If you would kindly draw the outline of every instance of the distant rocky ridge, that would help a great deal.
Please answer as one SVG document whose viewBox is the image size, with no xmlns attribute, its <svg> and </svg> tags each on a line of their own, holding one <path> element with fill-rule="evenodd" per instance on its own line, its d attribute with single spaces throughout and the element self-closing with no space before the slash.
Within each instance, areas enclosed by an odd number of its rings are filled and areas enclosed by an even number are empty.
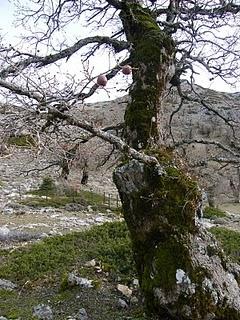
<svg viewBox="0 0 240 320">
<path fill-rule="evenodd" d="M 225 202 L 233 199 L 233 190 L 230 186 L 230 179 L 238 189 L 239 179 L 237 169 L 240 151 L 239 135 L 240 93 L 222 93 L 196 86 L 191 96 L 195 99 L 203 99 L 207 107 L 195 102 L 187 101 L 180 107 L 180 99 L 174 88 L 169 92 L 163 102 L 162 119 L 162 135 L 169 146 L 178 145 L 178 151 L 190 165 L 194 174 L 201 181 L 201 185 L 212 199 L 216 198 L 216 202 Z M 97 138 L 92 138 L 86 143 L 79 145 L 78 160 L 72 167 L 69 179 L 79 186 L 84 161 L 88 162 L 89 176 L 88 186 L 95 191 L 116 193 L 116 189 L 111 181 L 112 167 L 117 163 L 119 155 L 115 152 L 103 166 L 99 166 L 112 151 L 112 147 Z M 98 127 L 112 126 L 123 123 L 125 110 L 128 100 L 128 95 L 115 100 L 90 104 L 79 105 L 72 112 L 76 116 L 94 123 Z M 16 165 L 20 173 L 20 167 L 28 168 L 36 166 L 43 167 L 49 161 L 53 162 L 58 159 L 57 152 L 37 152 L 41 155 L 37 158 L 36 149 L 31 156 L 29 150 L 21 151 L 17 150 L 21 153 L 20 159 L 17 155 Z M 62 130 L 74 139 L 78 137 L 81 133 L 78 129 L 63 127 Z M 212 161 L 216 158 L 232 159 L 235 164 L 226 166 L 224 162 Z M 19 134 L 25 129 L 20 119 L 15 127 Z M 7 115 L 3 111 L 0 115 L 0 126 Z M 33 175 L 38 176 L 46 175 L 46 173 L 36 171 Z M 55 147 L 59 148 L 61 144 L 58 139 Z M 189 88 L 184 85 L 184 92 L 189 92 Z M 215 144 L 221 144 L 225 149 L 218 148 Z M 9 163 L 14 162 L 14 153 L 13 158 L 9 157 Z M 47 171 L 54 173 L 54 166 Z M 189 143 L 197 140 L 205 143 Z M 8 166 L 6 158 L 3 165 Z M 28 181 L 32 175 L 32 173 L 28 175 Z M 71 137 L 68 144 L 72 144 Z M 171 131 L 169 124 L 171 118 Z"/>
<path fill-rule="evenodd" d="M 232 189 L 230 186 L 230 178 L 238 189 L 239 179 L 237 168 L 240 157 L 240 93 L 227 93 L 219 92 L 197 86 L 194 88 L 195 92 L 190 94 L 190 88 L 184 85 L 184 92 L 189 94 L 194 99 L 203 99 L 206 107 L 197 102 L 185 101 L 180 108 L 180 99 L 176 90 L 172 89 L 163 102 L 162 119 L 163 126 L 162 135 L 167 144 L 171 146 L 178 145 L 177 149 L 185 161 L 189 163 L 194 175 L 200 180 L 202 186 L 208 194 L 210 201 L 223 202 L 234 200 Z M 100 126 L 107 126 L 122 123 L 124 119 L 124 113 L 128 100 L 128 96 L 126 96 L 115 100 L 91 104 L 84 107 L 85 111 L 82 115 L 88 120 L 93 121 Z M 223 159 L 233 160 L 234 164 L 226 165 L 226 162 L 222 162 Z M 189 143 L 192 141 L 204 142 L 202 143 Z M 225 150 L 216 145 L 222 145 Z M 171 131 L 169 124 L 171 120 Z M 93 155 L 89 158 L 94 159 Z M 219 161 L 212 161 L 218 159 Z"/>
</svg>

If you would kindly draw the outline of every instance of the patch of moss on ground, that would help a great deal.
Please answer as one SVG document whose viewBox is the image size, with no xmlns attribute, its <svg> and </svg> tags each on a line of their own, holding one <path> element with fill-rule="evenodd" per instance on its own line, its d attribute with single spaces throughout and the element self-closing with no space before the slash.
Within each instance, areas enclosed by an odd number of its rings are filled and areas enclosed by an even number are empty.
<svg viewBox="0 0 240 320">
<path fill-rule="evenodd" d="M 123 277 L 132 277 L 135 273 L 129 236 L 125 223 L 116 222 L 114 223 L 107 223 L 101 226 L 96 226 L 87 231 L 68 234 L 63 236 L 51 237 L 27 247 L 22 248 L 9 253 L 0 266 L 0 278 L 5 278 L 16 281 L 25 282 L 29 280 L 36 280 L 43 277 L 51 277 L 52 274 L 66 272 L 86 261 L 90 260 L 94 258 L 102 262 L 103 266 L 106 265 L 109 271 L 117 273 Z"/>
<path fill-rule="evenodd" d="M 240 263 L 240 232 L 235 231 L 220 227 L 214 227 L 210 229 L 211 233 L 212 233 L 216 236 L 217 240 L 221 243 L 226 254 L 230 256 L 233 261 Z"/>
<path fill-rule="evenodd" d="M 9 137 L 7 143 L 10 145 L 14 145 L 19 147 L 30 148 L 35 146 L 36 144 L 36 143 L 34 139 L 30 134 L 25 134 L 27 135 L 23 135 L 13 136 Z"/>
<path fill-rule="evenodd" d="M 206 207 L 203 212 L 203 217 L 209 219 L 216 217 L 227 217 L 226 212 L 223 211 L 217 208 L 210 207 Z"/>
<path fill-rule="evenodd" d="M 101 226 L 97 226 L 87 231 L 49 238 L 42 241 L 14 251 L 1 251 L 0 255 L 3 254 L 3 260 L 0 266 L 0 278 L 5 278 L 15 282 L 18 286 L 17 291 L 0 293 L 0 306 L 1 314 L 9 319 L 20 318 L 26 320 L 32 320 L 32 308 L 41 303 L 47 304 L 52 308 L 55 320 L 64 320 L 78 312 L 80 308 L 85 308 L 91 320 L 125 320 L 144 320 L 142 302 L 126 309 L 118 308 L 117 304 L 120 294 L 116 290 L 116 276 L 132 280 L 136 277 L 128 232 L 125 223 L 116 223 L 107 223 Z M 89 278 L 99 285 L 89 289 L 76 287 L 60 287 L 68 273 L 75 269 L 80 276 Z M 104 270 L 104 265 L 108 266 L 109 276 L 104 272 L 99 274 L 92 268 L 84 267 L 84 262 L 94 258 L 102 263 Z M 114 277 L 111 277 L 112 273 L 116 273 Z"/>
</svg>

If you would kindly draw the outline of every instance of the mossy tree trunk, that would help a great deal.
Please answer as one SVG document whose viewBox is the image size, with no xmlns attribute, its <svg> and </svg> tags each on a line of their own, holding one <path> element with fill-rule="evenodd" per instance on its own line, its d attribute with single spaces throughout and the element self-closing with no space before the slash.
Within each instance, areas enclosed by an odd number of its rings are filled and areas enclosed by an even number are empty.
<svg viewBox="0 0 240 320">
<path fill-rule="evenodd" d="M 156 22 L 153 18 L 148 10 L 142 8 L 136 4 L 131 5 L 126 5 L 125 10 L 121 12 L 120 17 L 121 17 L 128 41 L 130 42 L 132 47 L 130 56 L 130 60 L 134 68 L 133 77 L 133 84 L 130 90 L 131 101 L 128 105 L 125 115 L 125 137 L 130 146 L 138 150 L 146 149 L 161 142 L 161 133 L 159 113 L 161 109 L 161 105 L 166 89 L 167 84 L 173 75 L 173 61 L 175 53 L 175 49 L 173 40 L 161 30 Z"/>
<path fill-rule="evenodd" d="M 154 156 L 158 158 L 162 171 L 153 165 L 148 165 L 135 160 L 130 160 L 117 168 L 114 173 L 114 179 L 122 201 L 125 218 L 132 238 L 133 249 L 141 287 L 145 301 L 147 313 L 157 319 L 189 319 L 193 320 L 222 319 L 240 319 L 240 299 L 239 280 L 240 270 L 234 265 L 228 263 L 212 236 L 197 223 L 196 214 L 200 206 L 201 198 L 198 187 L 181 167 L 181 163 L 162 144 L 161 137 L 159 113 L 161 109 L 161 102 L 172 74 L 172 65 L 174 57 L 174 41 L 160 29 L 148 10 L 136 4 L 130 4 L 126 0 L 120 15 L 128 38 L 132 45 L 130 58 L 134 68 L 132 87 L 130 91 L 131 100 L 128 105 L 125 116 L 125 137 L 128 143 L 136 149 Z"/>
</svg>

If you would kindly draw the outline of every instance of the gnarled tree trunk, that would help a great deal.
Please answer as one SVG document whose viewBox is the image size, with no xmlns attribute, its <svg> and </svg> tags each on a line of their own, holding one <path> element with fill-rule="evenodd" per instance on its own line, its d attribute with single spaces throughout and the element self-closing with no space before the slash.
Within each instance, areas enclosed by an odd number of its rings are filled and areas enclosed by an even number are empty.
<svg viewBox="0 0 240 320">
<path fill-rule="evenodd" d="M 142 291 L 144 296 L 148 314 L 157 319 L 189 319 L 193 320 L 227 319 L 231 320 L 240 319 L 240 291 L 239 287 L 240 271 L 236 265 L 229 264 L 212 236 L 197 223 L 196 213 L 201 203 L 201 197 L 197 184 L 192 180 L 181 166 L 180 161 L 176 160 L 171 152 L 162 146 L 161 142 L 159 113 L 161 108 L 161 101 L 165 93 L 166 87 L 172 75 L 172 63 L 174 56 L 174 44 L 171 38 L 160 29 L 148 10 L 126 1 L 121 13 L 121 17 L 127 34 L 128 40 L 132 43 L 131 60 L 135 69 L 133 77 L 133 85 L 130 92 L 131 100 L 127 107 L 125 118 L 125 137 L 129 144 L 139 150 L 155 156 L 158 160 L 162 169 L 133 160 L 129 160 L 117 168 L 114 173 L 114 180 L 119 192 L 122 201 L 125 218 L 131 234 L 133 249 Z"/>
</svg>

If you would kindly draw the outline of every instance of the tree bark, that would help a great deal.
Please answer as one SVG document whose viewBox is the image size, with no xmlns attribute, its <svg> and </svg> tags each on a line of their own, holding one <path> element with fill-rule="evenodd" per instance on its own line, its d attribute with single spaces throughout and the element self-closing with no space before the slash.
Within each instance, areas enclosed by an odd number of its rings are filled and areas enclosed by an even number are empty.
<svg viewBox="0 0 240 320">
<path fill-rule="evenodd" d="M 175 53 L 175 49 L 173 40 L 159 28 L 158 24 L 152 16 L 149 10 L 143 8 L 137 4 L 130 4 L 126 1 L 120 14 L 127 38 L 132 47 L 130 55 L 130 60 L 134 69 L 133 76 L 133 84 L 130 91 L 131 102 L 128 104 L 125 115 L 125 137 L 128 144 L 137 150 L 149 148 L 161 142 L 161 124 L 160 113 L 162 101 L 166 92 L 166 87 L 173 74 L 174 70 L 173 60 Z"/>
<path fill-rule="evenodd" d="M 176 166 L 169 158 L 165 158 L 164 173 L 159 175 L 158 170 L 134 160 L 117 168 L 113 176 L 123 204 L 124 216 L 130 231 L 135 259 L 141 287 L 145 301 L 147 313 L 155 319 L 163 320 L 168 319 L 208 320 L 212 319 L 231 320 L 240 319 L 240 269 L 237 265 L 229 264 L 226 258 L 213 237 L 197 222 L 196 214 L 200 201 L 200 193 L 196 183 Z M 164 156 L 159 160 L 164 162 Z"/>
<path fill-rule="evenodd" d="M 143 8 L 137 4 L 124 1 L 122 5 L 121 17 L 128 40 L 132 45 L 130 58 L 134 67 L 133 84 L 130 92 L 131 100 L 127 107 L 125 117 L 125 138 L 131 146 L 158 159 L 160 166 L 154 164 L 147 164 L 137 160 L 127 160 L 115 170 L 113 177 L 122 201 L 125 219 L 130 231 L 135 259 L 141 287 L 144 297 L 147 313 L 155 319 L 197 320 L 224 319 L 234 320 L 240 319 L 240 269 L 237 265 L 229 264 L 222 251 L 212 236 L 197 222 L 196 213 L 201 204 L 201 196 L 198 186 L 189 176 L 181 164 L 168 149 L 162 146 L 159 115 L 161 108 L 161 103 L 165 93 L 167 85 L 172 75 L 172 66 L 174 55 L 174 41 L 160 29 L 148 10 Z"/>
</svg>

